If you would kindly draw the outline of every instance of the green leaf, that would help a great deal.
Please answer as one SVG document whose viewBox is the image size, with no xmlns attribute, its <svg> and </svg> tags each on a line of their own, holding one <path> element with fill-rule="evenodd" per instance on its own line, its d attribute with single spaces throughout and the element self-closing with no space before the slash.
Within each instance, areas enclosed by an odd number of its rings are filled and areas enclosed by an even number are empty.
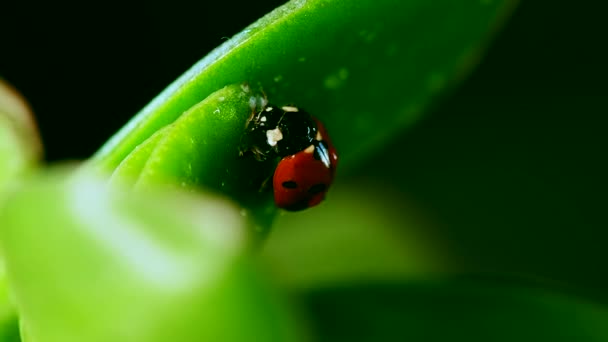
<svg viewBox="0 0 608 342">
<path fill-rule="evenodd" d="M 598 342 L 608 340 L 608 309 L 581 299 L 542 289 L 519 286 L 499 285 L 467 281 L 446 280 L 408 283 L 381 284 L 331 288 L 308 293 L 306 299 L 308 311 L 318 330 L 319 341 L 465 341 L 470 342 L 501 341 L 575 341 Z"/>
<path fill-rule="evenodd" d="M 0 243 L 9 281 L 28 341 L 35 342 L 104 341 L 242 341 L 254 336 L 265 341 L 297 341 L 297 329 L 282 302 L 263 280 L 243 252 L 247 220 L 231 202 L 213 195 L 203 194 L 196 196 L 170 191 L 146 191 L 142 193 L 120 191 L 82 173 L 67 178 L 63 172 L 55 171 L 28 181 L 5 202 L 0 219 Z"/>
<path fill-rule="evenodd" d="M 264 100 L 245 85 L 231 85 L 217 91 L 185 112 L 174 122 L 158 131 L 132 151 L 118 166 L 110 178 L 113 183 L 126 184 L 138 190 L 144 190 L 155 185 L 176 186 L 187 189 L 202 188 L 223 193 L 239 203 L 244 209 L 243 213 L 251 218 L 254 223 L 254 231 L 259 235 L 267 232 L 276 211 L 270 190 L 262 187 L 274 170 L 274 161 L 259 162 L 250 156 L 242 157 L 238 153 L 244 126 L 257 102 Z"/>
<path fill-rule="evenodd" d="M 271 102 L 281 105 L 291 103 L 305 108 L 323 120 L 346 166 L 356 160 L 386 139 L 417 119 L 423 110 L 451 81 L 462 76 L 479 58 L 481 49 L 488 37 L 515 2 L 510 0 L 468 1 L 384 0 L 334 1 L 329 0 L 294 0 L 276 9 L 209 54 L 179 78 L 145 108 L 94 156 L 93 161 L 106 170 L 113 170 L 140 144 L 211 94 L 226 85 L 246 82 L 261 86 Z M 222 131 L 222 125 L 212 128 Z"/>
</svg>

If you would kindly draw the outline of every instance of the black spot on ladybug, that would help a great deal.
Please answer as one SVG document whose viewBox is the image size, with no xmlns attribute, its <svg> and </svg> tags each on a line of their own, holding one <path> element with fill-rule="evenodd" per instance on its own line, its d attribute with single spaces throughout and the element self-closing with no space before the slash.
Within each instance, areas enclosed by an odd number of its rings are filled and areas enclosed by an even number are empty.
<svg viewBox="0 0 608 342">
<path fill-rule="evenodd" d="M 289 189 L 293 189 L 297 188 L 297 183 L 294 181 L 286 181 L 282 183 L 282 185 L 283 187 Z"/>
<path fill-rule="evenodd" d="M 319 183 L 321 184 L 316 184 L 309 188 L 308 192 L 311 194 L 317 194 L 323 192 L 327 189 L 327 186 L 325 184 Z"/>
</svg>

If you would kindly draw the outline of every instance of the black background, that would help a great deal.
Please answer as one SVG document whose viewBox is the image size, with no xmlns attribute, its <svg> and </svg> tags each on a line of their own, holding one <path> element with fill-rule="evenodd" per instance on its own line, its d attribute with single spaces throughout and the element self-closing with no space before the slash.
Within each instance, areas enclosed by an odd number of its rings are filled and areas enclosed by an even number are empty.
<svg viewBox="0 0 608 342">
<path fill-rule="evenodd" d="M 33 105 L 45 142 L 47 159 L 52 161 L 67 158 L 86 158 L 135 113 L 170 83 L 213 48 L 283 2 L 266 0 L 255 2 L 243 1 L 214 3 L 177 1 L 116 4 L 104 3 L 80 5 L 40 2 L 23 2 L 0 5 L 2 41 L 0 57 L 0 75 L 19 89 Z M 486 58 L 465 84 L 466 91 L 451 96 L 504 97 L 512 96 L 516 102 L 547 100 L 547 112 L 574 97 L 591 97 L 590 105 L 597 106 L 594 114 L 584 109 L 568 113 L 561 111 L 548 115 L 537 113 L 538 120 L 567 115 L 572 118 L 604 113 L 607 107 L 597 97 L 606 97 L 606 36 L 608 29 L 599 7 L 590 7 L 591 2 L 523 1 L 512 19 L 492 45 Z M 438 112 L 449 111 L 444 104 Z"/>
</svg>

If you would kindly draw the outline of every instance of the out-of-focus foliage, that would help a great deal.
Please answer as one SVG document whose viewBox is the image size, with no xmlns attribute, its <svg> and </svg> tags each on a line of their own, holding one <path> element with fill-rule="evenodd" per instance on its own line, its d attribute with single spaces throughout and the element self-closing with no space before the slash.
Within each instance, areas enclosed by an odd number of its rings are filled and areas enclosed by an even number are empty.
<svg viewBox="0 0 608 342">
<path fill-rule="evenodd" d="M 201 194 L 195 197 L 169 191 L 148 191 L 140 195 L 112 189 L 82 173 L 69 177 L 64 173 L 47 173 L 29 181 L 9 197 L 0 217 L 0 242 L 9 282 L 23 327 L 31 341 L 43 342 L 92 341 L 242 341 L 254 336 L 266 341 L 296 341 L 300 336 L 289 312 L 259 275 L 244 253 L 246 219 L 232 203 L 216 196 Z"/>
<path fill-rule="evenodd" d="M 497 341 L 501 342 L 518 341 L 578 341 L 599 342 L 608 340 L 608 310 L 593 303 L 550 291 L 503 284 L 499 285 L 464 281 L 429 281 L 431 282 L 355 285 L 313 291 L 306 296 L 307 306 L 315 320 L 321 341 L 469 341 L 474 342 Z"/>
<path fill-rule="evenodd" d="M 14 189 L 19 179 L 36 165 L 41 156 L 41 149 L 40 140 L 33 121 L 31 110 L 25 101 L 17 91 L 7 83 L 0 79 L 0 216 L 2 216 L 1 208 L 7 194 Z M 0 342 L 15 342 L 20 340 L 19 334 L 17 313 L 11 301 L 10 294 L 3 263 L 0 263 Z M 5 228 L 0 224 L 0 230 Z"/>
<path fill-rule="evenodd" d="M 39 137 L 31 117 L 32 114 L 27 104 L 22 98 L 18 92 L 0 78 L 0 195 L 5 187 L 9 186 L 15 178 L 23 174 L 23 172 L 32 167 L 39 159 L 41 155 L 41 147 Z"/>
<path fill-rule="evenodd" d="M 441 239 L 434 222 L 412 203 L 405 203 L 400 193 L 374 182 L 364 181 L 338 182 L 324 204 L 315 209 L 294 214 L 280 215 L 275 222 L 275 228 L 262 250 L 261 257 L 280 283 L 291 290 L 299 292 L 314 288 L 371 281 L 382 282 L 433 276 L 451 271 L 458 266 L 458 261 L 453 258 L 449 244 Z"/>
</svg>

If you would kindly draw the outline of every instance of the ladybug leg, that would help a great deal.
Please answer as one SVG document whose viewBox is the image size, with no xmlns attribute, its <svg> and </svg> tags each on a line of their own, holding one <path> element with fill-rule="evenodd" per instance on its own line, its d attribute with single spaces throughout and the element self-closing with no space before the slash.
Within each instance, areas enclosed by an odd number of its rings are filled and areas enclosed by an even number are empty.
<svg viewBox="0 0 608 342">
<path fill-rule="evenodd" d="M 259 90 L 254 94 L 250 96 L 249 102 L 250 108 L 251 108 L 253 112 L 253 117 L 257 113 L 259 113 L 263 111 L 268 104 L 268 101 L 267 96 L 263 90 L 261 86 L 259 86 Z M 247 85 L 247 90 L 249 90 L 248 86 Z"/>
<path fill-rule="evenodd" d="M 258 84 L 259 90 L 262 96 L 261 97 L 262 102 L 261 106 L 260 106 L 262 110 L 267 106 L 268 102 L 268 98 L 266 94 L 263 89 L 262 85 L 260 84 Z"/>
<path fill-rule="evenodd" d="M 250 99 L 250 104 L 251 112 L 245 124 L 244 134 L 241 136 L 241 140 L 239 148 L 239 157 L 246 156 L 247 152 L 251 152 L 254 156 L 256 160 L 261 161 L 265 159 L 262 152 L 255 148 L 252 148 L 249 137 L 255 130 L 256 125 L 258 124 L 260 119 L 259 117 L 265 107 L 265 105 L 267 102 L 264 95 L 263 103 L 259 103 L 259 96 L 252 96 Z M 260 110 L 258 110 L 258 106 L 262 106 Z"/>
<path fill-rule="evenodd" d="M 265 161 L 267 159 L 265 153 L 257 148 L 249 146 L 246 142 L 241 142 L 241 144 L 239 148 L 239 157 L 244 157 L 248 154 L 252 154 L 256 161 L 261 162 Z"/>
<path fill-rule="evenodd" d="M 256 117 L 259 112 L 255 109 L 258 108 L 254 105 L 251 105 L 251 102 L 255 101 L 255 100 L 252 96 L 252 98 L 250 101 L 251 111 L 251 113 L 245 124 L 245 130 L 248 130 L 249 128 L 249 127 Z"/>
<path fill-rule="evenodd" d="M 258 191 L 259 193 L 263 192 L 267 190 L 271 182 L 270 181 L 272 177 L 272 175 L 269 175 L 262 183 Z"/>
</svg>

